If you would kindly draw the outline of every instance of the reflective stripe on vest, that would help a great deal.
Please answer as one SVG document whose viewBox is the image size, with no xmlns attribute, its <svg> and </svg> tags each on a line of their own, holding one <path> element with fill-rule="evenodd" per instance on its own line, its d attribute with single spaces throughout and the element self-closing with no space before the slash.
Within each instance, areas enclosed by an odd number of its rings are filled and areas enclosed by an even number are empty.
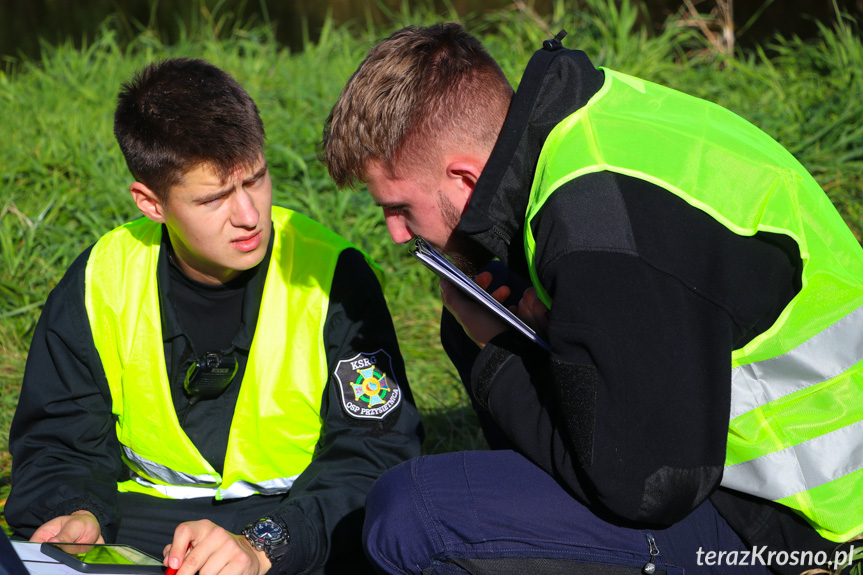
<svg viewBox="0 0 863 575">
<path fill-rule="evenodd" d="M 165 497 L 176 499 L 185 499 L 203 497 L 217 497 L 222 499 L 241 498 L 256 494 L 267 495 L 274 495 L 288 492 L 299 475 L 285 478 L 279 478 L 253 483 L 242 480 L 235 482 L 226 489 L 220 489 L 217 476 L 207 474 L 195 476 L 179 472 L 153 461 L 145 459 L 126 446 L 121 446 L 128 462 L 144 472 L 146 476 L 159 480 L 161 483 L 150 482 L 140 475 L 135 475 L 132 480 L 138 485 L 145 488 L 144 492 L 152 490 Z M 126 484 L 126 491 L 142 491 L 136 486 Z"/>
<path fill-rule="evenodd" d="M 860 307 L 802 344 L 780 356 L 736 367 L 732 371 L 732 394 L 735 398 L 732 404 L 731 419 L 799 391 L 834 378 L 849 370 L 863 358 L 863 307 Z"/>
<path fill-rule="evenodd" d="M 274 242 L 253 340 L 232 420 L 222 476 L 218 474 L 193 445 L 179 425 L 171 397 L 164 357 L 157 274 L 161 226 L 142 218 L 109 232 L 94 246 L 87 265 L 85 299 L 94 340 L 108 380 L 120 443 L 124 448 L 124 460 L 137 477 L 119 485 L 119 490 L 142 492 L 157 496 L 214 496 L 218 498 L 243 497 L 253 492 L 285 492 L 311 460 L 321 432 L 321 403 L 328 376 L 326 351 L 321 344 L 331 282 L 339 254 L 350 244 L 326 228 L 290 210 L 273 207 Z M 215 480 L 204 487 L 200 480 Z"/>
<path fill-rule="evenodd" d="M 298 476 L 290 478 L 274 480 L 257 484 L 253 484 L 243 481 L 236 482 L 226 490 L 221 490 L 215 487 L 175 485 L 167 485 L 152 483 L 140 477 L 136 477 L 136 484 L 144 489 L 129 489 L 129 491 L 138 491 L 157 495 L 161 497 L 174 499 L 213 498 L 219 496 L 223 499 L 242 498 L 257 494 L 268 495 L 275 495 L 288 492 Z"/>
<path fill-rule="evenodd" d="M 863 531 L 863 436 L 860 431 L 863 414 L 863 291 L 863 250 L 816 182 L 786 150 L 748 122 L 719 106 L 669 89 L 606 69 L 604 87 L 583 107 L 561 122 L 551 131 L 540 154 L 526 216 L 525 249 L 532 279 L 542 300 L 550 307 L 553 303 L 537 277 L 531 222 L 553 192 L 570 180 L 589 173 L 608 171 L 646 180 L 669 191 L 743 237 L 762 231 L 787 235 L 797 243 L 803 265 L 802 288 L 771 327 L 732 354 L 732 418 L 730 422 L 725 472 L 722 485 L 782 503 L 804 516 L 825 538 L 840 542 Z"/>
<path fill-rule="evenodd" d="M 727 466 L 723 473 L 722 486 L 745 492 L 755 492 L 762 497 L 776 501 L 792 498 L 812 489 L 826 485 L 843 477 L 863 469 L 863 442 L 859 441 L 863 433 L 863 422 L 858 422 L 782 450 L 745 462 Z M 834 450 L 841 450 L 842 458 L 833 457 Z M 857 533 L 842 536 L 844 540 Z"/>
<path fill-rule="evenodd" d="M 722 486 L 754 494 L 786 505 L 803 513 L 827 539 L 844 542 L 860 533 L 860 503 L 847 501 L 863 486 L 863 405 L 860 399 L 863 386 L 863 311 L 861 307 L 794 349 L 778 357 L 740 366 L 732 370 L 732 417 L 729 434 L 729 449 L 722 481 Z M 833 511 L 828 510 L 830 501 L 835 506 Z M 770 421 L 772 425 L 766 428 L 763 421 Z M 840 521 L 847 515 L 848 522 Z"/>
<path fill-rule="evenodd" d="M 219 481 L 218 476 L 210 474 L 193 475 L 177 471 L 168 467 L 142 457 L 136 453 L 129 447 L 122 445 L 121 447 L 126 458 L 134 467 L 143 471 L 145 475 L 155 478 L 167 485 L 172 485 L 193 486 L 197 487 L 204 486 L 212 486 L 214 491 Z M 153 485 L 145 480 L 144 480 L 141 484 Z"/>
</svg>

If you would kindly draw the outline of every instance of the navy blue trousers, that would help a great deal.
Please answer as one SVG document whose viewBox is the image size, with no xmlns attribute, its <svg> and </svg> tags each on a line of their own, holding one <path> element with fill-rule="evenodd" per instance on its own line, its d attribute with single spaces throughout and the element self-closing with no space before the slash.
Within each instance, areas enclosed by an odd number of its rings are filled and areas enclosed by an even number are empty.
<svg viewBox="0 0 863 575">
<path fill-rule="evenodd" d="M 379 573 L 452 574 L 460 573 L 535 574 L 591 573 L 604 575 L 647 574 L 763 574 L 770 573 L 764 565 L 744 566 L 744 545 L 708 501 L 679 523 L 667 529 L 645 530 L 620 527 L 599 519 L 558 485 L 549 475 L 515 452 L 509 450 L 460 452 L 420 457 L 393 468 L 380 478 L 368 496 L 363 540 L 367 555 Z"/>
</svg>

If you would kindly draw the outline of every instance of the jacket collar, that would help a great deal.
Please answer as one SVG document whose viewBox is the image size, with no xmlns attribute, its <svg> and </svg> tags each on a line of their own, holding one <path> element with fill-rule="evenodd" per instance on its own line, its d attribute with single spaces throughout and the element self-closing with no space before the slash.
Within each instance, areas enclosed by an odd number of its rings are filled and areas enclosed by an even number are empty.
<svg viewBox="0 0 863 575">
<path fill-rule="evenodd" d="M 539 155 L 547 136 L 558 123 L 583 106 L 603 86 L 604 74 L 595 68 L 583 51 L 562 49 L 555 50 L 537 50 L 528 63 L 510 107 L 500 135 L 471 197 L 470 203 L 460 221 L 458 229 L 487 249 L 511 269 L 526 276 L 527 270 L 522 241 L 525 216 L 531 187 Z"/>
</svg>

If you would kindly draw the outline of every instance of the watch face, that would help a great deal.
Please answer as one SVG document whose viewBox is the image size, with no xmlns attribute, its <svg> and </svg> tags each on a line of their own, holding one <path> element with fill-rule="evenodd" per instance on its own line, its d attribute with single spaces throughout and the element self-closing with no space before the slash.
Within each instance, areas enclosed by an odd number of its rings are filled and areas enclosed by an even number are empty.
<svg viewBox="0 0 863 575">
<path fill-rule="evenodd" d="M 254 524 L 252 531 L 253 535 L 264 542 L 271 543 L 281 541 L 285 536 L 284 531 L 281 526 L 269 519 L 265 519 Z"/>
</svg>

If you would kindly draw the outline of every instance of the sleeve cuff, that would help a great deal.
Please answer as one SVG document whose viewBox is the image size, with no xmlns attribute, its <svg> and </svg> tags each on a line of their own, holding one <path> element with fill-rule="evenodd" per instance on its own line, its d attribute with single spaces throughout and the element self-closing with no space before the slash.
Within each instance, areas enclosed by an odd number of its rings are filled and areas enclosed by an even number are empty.
<svg viewBox="0 0 863 575">
<path fill-rule="evenodd" d="M 97 520 L 100 526 L 100 531 L 103 538 L 106 542 L 113 542 L 116 538 L 118 529 L 115 523 L 111 518 L 107 510 L 102 505 L 91 498 L 86 496 L 82 496 L 67 500 L 56 507 L 56 516 L 64 516 L 69 515 L 76 511 L 83 510 L 91 512 Z"/>
<path fill-rule="evenodd" d="M 326 555 L 318 550 L 317 537 L 308 520 L 299 508 L 292 506 L 273 514 L 274 517 L 282 521 L 286 526 L 290 536 L 289 550 L 271 569 L 270 574 L 293 574 L 302 575 L 316 570 L 322 567 Z"/>
<path fill-rule="evenodd" d="M 484 410 L 488 411 L 488 399 L 494 382 L 509 361 L 519 358 L 526 358 L 538 353 L 544 353 L 522 335 L 514 331 L 508 331 L 499 335 L 487 344 L 478 355 L 471 373 L 472 393 L 478 404 Z"/>
</svg>

